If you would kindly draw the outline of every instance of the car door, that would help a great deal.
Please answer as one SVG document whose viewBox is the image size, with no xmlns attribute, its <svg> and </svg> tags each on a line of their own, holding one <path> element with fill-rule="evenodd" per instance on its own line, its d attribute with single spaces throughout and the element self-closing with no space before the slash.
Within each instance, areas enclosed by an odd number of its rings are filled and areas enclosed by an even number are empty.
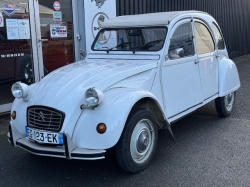
<svg viewBox="0 0 250 187">
<path fill-rule="evenodd" d="M 163 95 L 165 108 L 169 121 L 171 122 L 192 109 L 202 104 L 202 97 L 198 63 L 197 62 L 197 57 L 195 54 L 194 43 L 191 19 L 186 19 L 178 22 L 170 31 L 170 40 L 168 44 L 167 54 L 167 58 L 163 64 L 162 71 L 162 77 Z"/>
<path fill-rule="evenodd" d="M 207 25 L 203 22 L 201 20 L 195 19 L 194 22 L 194 29 L 196 45 L 196 48 L 198 56 L 199 67 L 201 82 L 203 100 L 205 101 L 218 94 L 218 61 L 216 57 L 217 53 L 216 49 L 215 51 L 215 46 L 211 31 Z"/>
</svg>

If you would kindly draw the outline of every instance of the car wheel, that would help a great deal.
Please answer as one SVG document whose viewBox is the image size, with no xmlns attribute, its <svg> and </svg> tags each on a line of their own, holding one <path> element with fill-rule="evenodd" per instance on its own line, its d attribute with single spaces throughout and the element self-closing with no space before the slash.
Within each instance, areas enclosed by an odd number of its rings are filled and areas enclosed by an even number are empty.
<svg viewBox="0 0 250 187">
<path fill-rule="evenodd" d="M 124 129 L 120 139 L 116 147 L 116 157 L 119 164 L 124 170 L 132 173 L 136 173 L 144 169 L 148 166 L 152 159 L 156 150 L 158 137 L 158 130 L 157 125 L 153 116 L 151 113 L 145 110 L 133 110 L 130 114 L 128 118 Z"/>
<path fill-rule="evenodd" d="M 236 92 L 232 92 L 227 95 L 226 96 L 217 98 L 215 101 L 216 110 L 220 117 L 225 117 L 230 116 L 231 113 L 233 109 L 235 102 L 235 100 Z"/>
<path fill-rule="evenodd" d="M 25 81 L 24 79 L 25 83 L 30 84 L 34 83 L 33 82 L 33 68 L 31 62 L 29 63 L 27 63 L 24 68 L 24 75 Z"/>
</svg>

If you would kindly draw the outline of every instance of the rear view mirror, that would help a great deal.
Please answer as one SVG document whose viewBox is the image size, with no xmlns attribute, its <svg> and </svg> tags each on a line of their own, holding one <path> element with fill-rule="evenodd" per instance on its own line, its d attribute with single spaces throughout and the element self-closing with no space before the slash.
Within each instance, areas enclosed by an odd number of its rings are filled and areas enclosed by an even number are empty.
<svg viewBox="0 0 250 187">
<path fill-rule="evenodd" d="M 129 30 L 128 33 L 129 36 L 140 36 L 140 32 L 139 34 L 138 30 Z"/>
</svg>

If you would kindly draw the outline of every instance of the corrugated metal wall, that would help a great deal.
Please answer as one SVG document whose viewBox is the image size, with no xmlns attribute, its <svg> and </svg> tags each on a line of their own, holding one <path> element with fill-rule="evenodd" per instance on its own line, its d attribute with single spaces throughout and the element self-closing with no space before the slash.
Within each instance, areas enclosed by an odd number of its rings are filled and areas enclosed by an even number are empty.
<svg viewBox="0 0 250 187">
<path fill-rule="evenodd" d="M 231 58 L 244 55 L 246 54 L 250 54 L 250 0 L 116 0 L 117 4 L 117 16 L 157 12 L 173 11 L 188 10 L 197 10 L 207 12 L 213 16 L 216 19 L 220 26 L 224 36 L 229 54 Z"/>
</svg>

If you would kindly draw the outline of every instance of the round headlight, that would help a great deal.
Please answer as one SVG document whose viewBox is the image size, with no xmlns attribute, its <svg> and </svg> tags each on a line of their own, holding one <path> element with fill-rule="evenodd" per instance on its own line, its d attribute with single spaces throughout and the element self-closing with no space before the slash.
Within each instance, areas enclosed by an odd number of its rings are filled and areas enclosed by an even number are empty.
<svg viewBox="0 0 250 187">
<path fill-rule="evenodd" d="M 101 91 L 94 88 L 90 88 L 86 91 L 85 96 L 85 98 L 88 106 L 95 106 L 99 105 L 101 101 L 102 101 L 104 96 L 102 92 Z"/>
<path fill-rule="evenodd" d="M 12 86 L 11 90 L 14 97 L 19 98 L 23 98 L 27 97 L 29 90 L 29 86 L 23 83 L 17 82 L 18 83 L 14 83 Z"/>
</svg>

